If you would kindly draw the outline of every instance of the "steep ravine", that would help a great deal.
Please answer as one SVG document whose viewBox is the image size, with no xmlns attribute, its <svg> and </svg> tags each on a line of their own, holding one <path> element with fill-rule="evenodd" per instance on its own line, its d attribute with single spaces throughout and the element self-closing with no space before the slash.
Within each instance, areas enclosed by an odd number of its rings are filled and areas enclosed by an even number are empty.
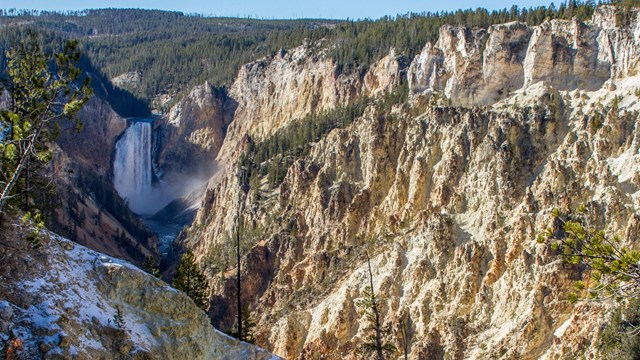
<svg viewBox="0 0 640 360">
<path fill-rule="evenodd" d="M 431 44 L 404 70 L 393 52 L 362 78 L 334 75 L 332 63 L 298 48 L 244 67 L 230 91 L 238 106 L 217 158 L 222 168 L 210 182 L 208 192 L 185 241 L 209 271 L 213 291 L 210 313 L 215 325 L 229 329 L 235 316 L 233 272 L 216 273 L 215 254 L 226 247 L 240 207 L 245 236 L 256 244 L 244 258 L 243 302 L 249 302 L 258 321 L 258 344 L 286 358 L 352 359 L 364 335 L 363 319 L 355 305 L 367 282 L 363 252 L 369 250 L 374 271 L 374 287 L 381 299 L 384 323 L 397 328 L 402 318 L 409 326 L 411 358 L 497 358 L 506 359 L 563 358 L 578 351 L 593 354 L 607 305 L 598 303 L 568 304 L 567 292 L 581 273 L 562 264 L 546 247 L 536 244 L 536 236 L 549 224 L 551 208 L 566 210 L 586 202 L 609 230 L 635 242 L 640 224 L 640 156 L 639 97 L 640 24 L 637 11 L 630 26 L 617 29 L 614 9 L 600 6 L 590 22 L 552 20 L 534 28 L 515 23 L 493 26 L 487 32 L 444 26 L 437 43 Z M 409 102 L 387 109 L 371 103 L 364 115 L 346 128 L 334 130 L 312 146 L 309 154 L 293 162 L 281 184 L 272 190 L 262 178 L 245 191 L 239 186 L 235 162 L 250 140 L 258 142 L 314 111 L 333 108 L 363 95 L 380 96 L 399 85 L 405 76 L 411 93 Z"/>
<path fill-rule="evenodd" d="M 175 237 L 185 225 L 190 224 L 201 201 L 205 183 L 217 167 L 214 160 L 224 139 L 226 128 L 235 108 L 234 103 L 223 90 L 204 84 L 195 88 L 172 108 L 168 114 L 158 114 L 144 118 L 120 118 L 107 104 L 95 99 L 84 109 L 80 117 L 85 125 L 79 135 L 68 131 L 60 140 L 62 150 L 56 165 L 64 170 L 61 179 L 69 199 L 67 208 L 59 211 L 61 225 L 58 229 L 80 242 L 101 251 L 141 263 L 145 256 L 157 257 L 166 255 Z M 149 242 L 153 252 L 141 252 L 137 244 L 145 240 L 145 236 L 150 237 Z M 117 224 L 121 217 L 136 225 L 139 231 L 128 231 L 127 224 Z M 103 196 L 105 192 L 110 192 L 110 196 Z M 99 141 L 87 141 L 94 138 Z"/>
</svg>

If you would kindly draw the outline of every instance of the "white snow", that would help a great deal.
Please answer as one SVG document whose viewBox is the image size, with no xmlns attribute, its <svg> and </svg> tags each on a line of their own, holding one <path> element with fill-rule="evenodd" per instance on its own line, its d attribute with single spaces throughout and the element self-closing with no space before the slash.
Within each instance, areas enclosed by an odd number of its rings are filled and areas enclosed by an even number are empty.
<svg viewBox="0 0 640 360">
<path fill-rule="evenodd" d="M 142 271 L 128 263 L 93 251 L 50 233 L 51 241 L 48 250 L 48 265 L 46 275 L 18 284 L 34 297 L 34 305 L 20 311 L 16 315 L 17 323 L 28 324 L 55 334 L 39 339 L 56 345 L 59 341 L 59 336 L 64 334 L 59 324 L 69 318 L 73 313 L 73 321 L 79 324 L 89 324 L 95 321 L 105 327 L 112 323 L 116 310 L 99 295 L 95 274 L 101 266 L 112 270 L 123 266 L 138 271 Z M 156 341 L 146 326 L 138 325 L 139 321 L 132 315 L 125 315 L 126 330 L 138 347 Z M 96 335 L 84 331 L 76 335 L 82 347 L 105 350 Z M 35 335 L 30 333 L 29 326 L 19 327 L 15 331 L 19 333 L 24 342 L 35 341 Z"/>
</svg>

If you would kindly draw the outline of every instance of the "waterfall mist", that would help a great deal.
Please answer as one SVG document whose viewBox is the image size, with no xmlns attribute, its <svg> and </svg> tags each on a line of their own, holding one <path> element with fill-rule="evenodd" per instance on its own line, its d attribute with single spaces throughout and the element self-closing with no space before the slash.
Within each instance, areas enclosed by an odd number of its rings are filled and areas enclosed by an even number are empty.
<svg viewBox="0 0 640 360">
<path fill-rule="evenodd" d="M 204 185 L 214 170 L 214 165 L 209 169 L 204 169 L 196 174 L 177 174 L 173 173 L 165 174 L 159 181 L 153 182 L 153 160 L 152 139 L 153 123 L 148 120 L 133 121 L 116 145 L 113 169 L 114 176 L 113 183 L 120 196 L 127 201 L 131 210 L 136 213 L 143 216 L 150 216 L 158 212 L 175 199 L 185 196 Z"/>
</svg>

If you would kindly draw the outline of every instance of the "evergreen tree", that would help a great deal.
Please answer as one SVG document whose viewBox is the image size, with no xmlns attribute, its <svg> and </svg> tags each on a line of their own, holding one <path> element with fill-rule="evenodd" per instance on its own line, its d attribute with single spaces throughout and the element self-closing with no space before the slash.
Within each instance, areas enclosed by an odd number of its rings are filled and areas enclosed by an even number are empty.
<svg viewBox="0 0 640 360">
<path fill-rule="evenodd" d="M 59 135 L 61 121 L 74 119 L 77 130 L 81 125 L 75 116 L 87 101 L 91 92 L 88 77 L 83 77 L 82 71 L 76 66 L 80 58 L 77 41 L 68 41 L 61 52 L 48 56 L 42 52 L 38 35 L 34 32 L 28 32 L 27 38 L 18 42 L 14 48 L 6 53 L 6 67 L 2 72 L 6 74 L 0 87 L 0 92 L 4 91 L 8 93 L 8 107 L 0 111 L 0 215 L 5 213 L 7 205 L 22 205 L 25 212 L 31 211 L 33 195 L 43 188 L 43 183 L 35 181 L 34 177 L 44 168 L 51 158 L 51 143 Z"/>
<path fill-rule="evenodd" d="M 208 283 L 203 273 L 199 269 L 192 251 L 190 250 L 183 254 L 178 265 L 176 273 L 173 282 L 173 287 L 186 293 L 196 304 L 205 311 L 207 307 L 208 291 Z"/>
<path fill-rule="evenodd" d="M 640 299 L 635 298 L 630 300 L 627 304 L 623 304 L 613 309 L 609 319 L 608 318 L 604 328 L 600 334 L 597 346 L 600 359 L 631 360 L 640 359 L 640 328 Z"/>
<path fill-rule="evenodd" d="M 569 301 L 573 303 L 582 298 L 588 298 L 598 300 L 615 300 L 616 305 L 613 309 L 599 337 L 597 345 L 600 359 L 640 359 L 640 341 L 638 336 L 640 332 L 640 252 L 622 245 L 622 239 L 616 236 L 610 237 L 601 229 L 596 226 L 597 220 L 585 205 L 581 205 L 574 211 L 563 216 L 558 209 L 553 209 L 553 221 L 550 227 L 538 238 L 538 242 L 546 244 L 569 264 L 576 265 L 586 271 L 585 280 L 575 281 L 576 292 L 569 294 Z"/>
<path fill-rule="evenodd" d="M 376 360 L 385 360 L 385 353 L 392 354 L 397 352 L 397 348 L 391 342 L 387 342 L 386 338 L 390 332 L 389 329 L 382 326 L 382 320 L 380 315 L 378 299 L 373 288 L 372 270 L 368 253 L 365 252 L 368 267 L 369 285 L 364 288 L 364 298 L 357 302 L 358 306 L 364 309 L 364 314 L 367 321 L 367 329 L 368 334 L 364 343 L 360 347 L 360 352 L 365 356 L 373 355 Z"/>
<path fill-rule="evenodd" d="M 124 330 L 126 325 L 125 323 L 124 316 L 120 307 L 121 306 L 116 306 L 116 312 L 114 315 L 113 320 L 115 325 L 118 330 Z"/>
<path fill-rule="evenodd" d="M 146 256 L 144 261 L 142 269 L 146 272 L 158 278 L 160 278 L 160 270 L 154 258 L 150 256 Z"/>
<path fill-rule="evenodd" d="M 562 257 L 567 263 L 581 266 L 585 268 L 590 279 L 586 281 L 577 281 L 575 286 L 578 293 L 570 294 L 569 298 L 570 302 L 576 302 L 583 294 L 592 299 L 612 299 L 621 301 L 640 297 L 640 251 L 632 249 L 622 245 L 622 239 L 617 236 L 607 236 L 604 230 L 597 228 L 593 217 L 584 205 L 580 205 L 575 212 L 563 217 L 558 209 L 553 210 L 554 223 L 538 239 L 538 243 L 546 243 Z"/>
<path fill-rule="evenodd" d="M 253 314 L 250 309 L 248 304 L 245 303 L 242 308 L 242 341 L 249 342 L 247 343 L 255 344 L 256 341 L 255 334 L 256 323 L 254 319 Z"/>
<path fill-rule="evenodd" d="M 408 326 L 408 322 L 403 318 L 400 324 L 401 338 L 401 342 L 402 348 L 404 355 L 404 360 L 408 360 L 409 347 L 410 343 L 410 336 Z"/>
</svg>

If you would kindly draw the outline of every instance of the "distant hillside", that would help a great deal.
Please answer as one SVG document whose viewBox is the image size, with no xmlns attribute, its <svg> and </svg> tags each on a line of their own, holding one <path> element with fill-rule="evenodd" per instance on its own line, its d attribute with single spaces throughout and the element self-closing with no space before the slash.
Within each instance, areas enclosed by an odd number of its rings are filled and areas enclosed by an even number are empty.
<svg viewBox="0 0 640 360">
<path fill-rule="evenodd" d="M 347 21 L 308 19 L 300 20 L 262 20 L 238 18 L 218 18 L 155 10 L 127 9 L 104 9 L 59 13 L 18 10 L 1 10 L 0 42 L 10 39 L 16 30 L 16 25 L 23 27 L 30 26 L 47 31 L 61 38 L 79 38 L 87 55 L 93 64 L 111 79 L 121 76 L 118 81 L 121 86 L 141 98 L 150 101 L 164 94 L 172 97 L 206 81 L 217 86 L 228 86 L 233 82 L 241 65 L 265 56 L 272 56 L 282 48 L 289 49 L 307 42 L 316 45 L 321 38 L 327 41 L 315 50 L 325 49 L 337 64 L 336 71 L 340 73 L 364 73 L 369 66 L 384 56 L 392 46 L 410 62 L 427 41 L 435 41 L 440 26 L 447 24 L 481 28 L 516 20 L 536 26 L 548 18 L 570 19 L 575 16 L 581 19 L 590 19 L 594 9 L 593 2 L 570 1 L 557 7 L 513 8 L 489 12 L 483 9 L 436 13 L 426 12 L 386 17 L 376 20 Z"/>
<path fill-rule="evenodd" d="M 306 37 L 313 37 L 314 29 L 332 27 L 337 21 L 319 20 L 261 20 L 188 16 L 178 12 L 126 9 L 103 9 L 61 14 L 53 13 L 16 12 L 14 16 L 0 17 L 5 26 L 0 29 L 0 40 L 15 37 L 16 27 L 34 27 L 62 38 L 77 38 L 81 40 L 83 51 L 97 68 L 110 78 L 132 72 L 140 74 L 138 83 L 125 83 L 124 87 L 143 99 L 150 100 L 161 94 L 173 95 L 208 80 L 213 84 L 222 85 L 231 83 L 241 65 L 261 57 L 274 53 L 281 48 L 299 45 Z"/>
</svg>

